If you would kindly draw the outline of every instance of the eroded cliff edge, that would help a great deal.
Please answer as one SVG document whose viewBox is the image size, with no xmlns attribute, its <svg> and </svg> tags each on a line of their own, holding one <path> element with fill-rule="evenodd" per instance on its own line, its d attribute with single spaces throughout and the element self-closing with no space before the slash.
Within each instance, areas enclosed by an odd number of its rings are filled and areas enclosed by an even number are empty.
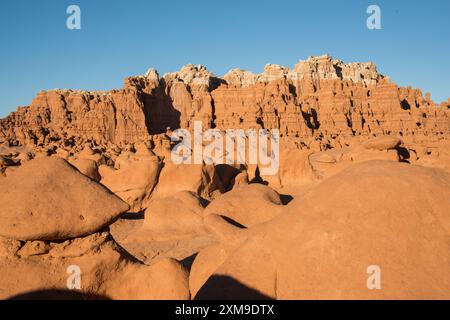
<svg viewBox="0 0 450 320">
<path fill-rule="evenodd" d="M 202 65 L 187 65 L 177 72 L 165 74 L 162 78 L 153 68 L 146 75 L 126 78 L 122 89 L 103 92 L 64 90 L 41 91 L 28 107 L 21 107 L 0 122 L 0 141 L 7 142 L 11 145 L 45 145 L 53 141 L 88 140 L 100 145 L 109 144 L 122 145 L 148 140 L 152 135 L 165 132 L 167 128 L 191 128 L 194 120 L 202 120 L 205 127 L 216 127 L 220 129 L 261 127 L 269 129 L 277 128 L 283 136 L 288 136 L 297 140 L 300 147 L 323 150 L 328 148 L 344 146 L 352 137 L 395 135 L 420 138 L 431 141 L 450 134 L 450 101 L 437 104 L 431 101 L 429 93 L 424 96 L 420 90 L 409 87 L 400 87 L 378 72 L 374 63 L 354 63 L 346 64 L 327 55 L 323 55 L 298 62 L 293 69 L 273 64 L 266 65 L 261 75 L 234 68 L 221 78 L 217 78 Z"/>
</svg>

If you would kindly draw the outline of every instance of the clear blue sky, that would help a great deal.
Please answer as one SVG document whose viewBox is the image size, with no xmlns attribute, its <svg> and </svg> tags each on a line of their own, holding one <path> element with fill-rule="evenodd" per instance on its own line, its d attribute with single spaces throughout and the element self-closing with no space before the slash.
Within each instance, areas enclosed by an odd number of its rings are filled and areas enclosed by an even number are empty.
<svg viewBox="0 0 450 320">
<path fill-rule="evenodd" d="M 411 85 L 430 92 L 435 101 L 447 100 L 450 95 L 450 0 L 383 1 L 379 0 L 306 1 L 294 0 L 253 1 L 233 0 L 220 1 L 186 0 L 155 1 L 149 0 L 0 0 L 0 116 L 5 116 L 19 105 L 28 105 L 40 89 L 63 88 L 105 90 L 122 87 L 123 77 L 145 73 L 153 65 L 161 74 L 177 70 L 186 63 L 204 64 L 219 77 L 234 66 L 260 73 L 265 63 L 276 63 L 292 67 L 300 58 L 327 53 L 346 62 L 357 61 L 374 61 L 380 70 L 401 85 Z M 72 32 L 66 28 L 66 8 L 71 4 L 79 5 L 82 11 L 82 30 Z M 368 4 L 378 4 L 382 11 L 382 30 L 367 30 L 366 25 Z"/>
</svg>

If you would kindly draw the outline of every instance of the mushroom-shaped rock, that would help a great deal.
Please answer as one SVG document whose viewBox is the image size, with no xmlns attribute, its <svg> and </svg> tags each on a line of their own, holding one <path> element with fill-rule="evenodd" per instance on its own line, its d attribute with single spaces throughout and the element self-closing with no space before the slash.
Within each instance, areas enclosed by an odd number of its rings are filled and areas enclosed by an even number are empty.
<svg viewBox="0 0 450 320">
<path fill-rule="evenodd" d="M 58 240 L 72 238 L 87 235 L 95 232 L 114 221 L 120 214 L 128 210 L 129 206 L 102 186 L 82 174 L 63 159 L 54 157 L 31 160 L 22 165 L 13 173 L 0 181 L 0 235 L 9 238 L 21 240 Z"/>
</svg>

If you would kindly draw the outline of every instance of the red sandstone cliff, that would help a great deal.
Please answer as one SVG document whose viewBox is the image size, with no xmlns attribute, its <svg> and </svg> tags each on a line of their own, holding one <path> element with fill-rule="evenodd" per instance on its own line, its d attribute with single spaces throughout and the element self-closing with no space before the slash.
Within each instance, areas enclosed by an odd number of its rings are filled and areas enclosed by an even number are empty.
<svg viewBox="0 0 450 320">
<path fill-rule="evenodd" d="M 266 65 L 263 74 L 256 74 L 238 69 L 233 69 L 222 78 L 216 78 L 203 66 L 187 65 L 177 72 L 167 74 L 161 77 L 152 69 L 144 76 L 126 78 L 123 89 L 104 92 L 57 90 L 40 92 L 28 107 L 21 107 L 0 122 L 0 141 L 7 141 L 11 144 L 45 144 L 51 141 L 77 139 L 92 140 L 99 144 L 123 144 L 146 140 L 153 134 L 165 132 L 167 128 L 192 127 L 193 120 L 202 120 L 205 127 L 230 128 L 250 128 L 259 126 L 270 129 L 279 128 L 282 135 L 322 141 L 322 145 L 340 146 L 345 139 L 357 135 L 448 135 L 450 131 L 450 101 L 437 105 L 430 100 L 429 93 L 424 98 L 421 90 L 399 87 L 377 72 L 375 65 L 371 63 L 358 63 L 346 64 L 325 55 L 301 61 L 292 69 L 276 65 Z"/>
</svg>

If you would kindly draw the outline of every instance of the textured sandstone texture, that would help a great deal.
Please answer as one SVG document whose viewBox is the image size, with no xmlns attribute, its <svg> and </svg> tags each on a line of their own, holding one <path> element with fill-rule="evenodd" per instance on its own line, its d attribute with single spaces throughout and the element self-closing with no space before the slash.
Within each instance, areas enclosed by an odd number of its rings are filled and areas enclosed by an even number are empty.
<svg viewBox="0 0 450 320">
<path fill-rule="evenodd" d="M 16 298 L 21 299 L 182 299 L 189 299 L 188 275 L 185 269 L 175 259 L 164 259 L 149 266 L 139 263 L 119 246 L 107 232 L 91 234 L 86 237 L 67 240 L 63 242 L 41 242 L 40 248 L 35 242 L 26 242 L 19 250 L 13 245 L 9 244 L 7 254 L 0 255 L 0 271 L 2 275 L 0 282 L 0 299 Z M 67 284 L 69 275 L 67 271 L 69 266 L 76 266 L 80 268 L 81 273 L 80 290 L 68 290 Z M 0 254 L 2 246 L 0 241 Z"/>
<path fill-rule="evenodd" d="M 279 213 L 281 202 L 281 200 L 277 192 L 266 186 L 259 184 L 250 184 L 238 187 L 237 187 L 211 202 L 205 210 L 204 215 L 215 214 L 220 214 L 239 224 L 247 227 L 271 220 L 275 216 Z"/>
<path fill-rule="evenodd" d="M 21 299 L 147 299 L 189 299 L 188 273 L 180 263 L 173 259 L 162 259 L 148 266 L 140 262 L 119 246 L 109 233 L 108 228 L 120 215 L 128 210 L 129 206 L 101 185 L 79 172 L 66 161 L 57 157 L 43 157 L 26 162 L 0 181 L 1 197 L 0 226 L 0 299 L 14 298 Z M 74 266 L 80 276 L 77 286 L 73 289 L 70 275 Z"/>
<path fill-rule="evenodd" d="M 203 225 L 203 205 L 199 196 L 190 191 L 180 191 L 166 198 L 159 198 L 150 203 L 149 207 L 146 211 L 145 218 L 143 226 L 146 231 L 151 233 L 152 236 L 160 240 L 173 239 L 180 239 L 192 237 L 205 233 L 205 229 Z"/>
<path fill-rule="evenodd" d="M 298 62 L 293 68 L 268 63 L 260 75 L 234 68 L 220 79 L 200 65 L 189 65 L 161 77 L 152 67 L 145 75 L 126 78 L 123 89 L 104 92 L 53 90 L 39 93 L 29 106 L 20 108 L 0 122 L 0 298 L 19 298 L 208 299 L 212 298 L 351 299 L 449 299 L 450 165 L 450 101 L 437 104 L 417 89 L 399 87 L 378 72 L 373 63 L 345 63 L 325 55 Z M 251 164 L 246 153 L 246 163 L 232 165 L 213 163 L 176 164 L 170 159 L 175 142 L 170 140 L 171 134 L 177 128 L 193 129 L 195 121 L 202 121 L 203 129 L 279 129 L 281 134 L 279 168 L 275 175 L 264 175 L 257 164 Z M 366 285 L 368 265 L 379 265 L 382 271 L 382 290 L 369 290 Z M 81 290 L 67 290 L 67 267 L 77 265 L 83 273 Z"/>
<path fill-rule="evenodd" d="M 279 128 L 284 136 L 300 137 L 299 141 L 311 149 L 317 140 L 319 148 L 342 146 L 348 137 L 400 134 L 404 136 L 431 136 L 448 135 L 450 128 L 450 112 L 448 103 L 435 104 L 427 93 L 424 98 L 421 90 L 399 87 L 378 72 L 374 63 L 345 63 L 325 55 L 318 57 L 312 57 L 298 63 L 291 69 L 277 65 L 266 65 L 262 74 L 256 74 L 238 69 L 233 69 L 222 78 L 217 78 L 202 65 L 187 65 L 179 71 L 160 77 L 154 69 L 150 69 L 145 76 L 130 77 L 126 79 L 123 89 L 104 92 L 97 92 L 66 90 L 41 91 L 28 107 L 21 107 L 0 122 L 0 140 L 16 144 L 47 144 L 56 140 L 67 145 L 78 139 L 92 140 L 100 144 L 114 143 L 118 145 L 150 139 L 150 135 L 164 133 L 167 128 L 191 128 L 194 120 L 202 120 L 204 127 L 216 127 L 220 129 L 261 127 L 270 129 Z"/>
<path fill-rule="evenodd" d="M 295 200 L 284 209 L 285 213 L 277 216 L 272 221 L 247 230 L 239 243 L 232 243 L 225 238 L 220 244 L 205 249 L 200 253 L 191 270 L 191 290 L 199 298 L 250 298 L 307 299 L 448 299 L 450 286 L 449 266 L 450 198 L 450 175 L 440 170 L 389 161 L 367 161 L 355 165 L 324 181 L 303 197 Z M 378 265 L 382 271 L 383 290 L 367 290 L 367 268 L 372 265 Z M 241 290 L 246 287 L 253 290 Z"/>
<path fill-rule="evenodd" d="M 35 159 L 23 165 L 12 175 L 0 180 L 0 198 L 2 212 L 0 216 L 0 235 L 19 240 L 57 240 L 85 236 L 111 223 L 122 213 L 127 211 L 129 206 L 109 191 L 80 173 L 63 159 L 50 158 L 48 159 Z"/>
</svg>

